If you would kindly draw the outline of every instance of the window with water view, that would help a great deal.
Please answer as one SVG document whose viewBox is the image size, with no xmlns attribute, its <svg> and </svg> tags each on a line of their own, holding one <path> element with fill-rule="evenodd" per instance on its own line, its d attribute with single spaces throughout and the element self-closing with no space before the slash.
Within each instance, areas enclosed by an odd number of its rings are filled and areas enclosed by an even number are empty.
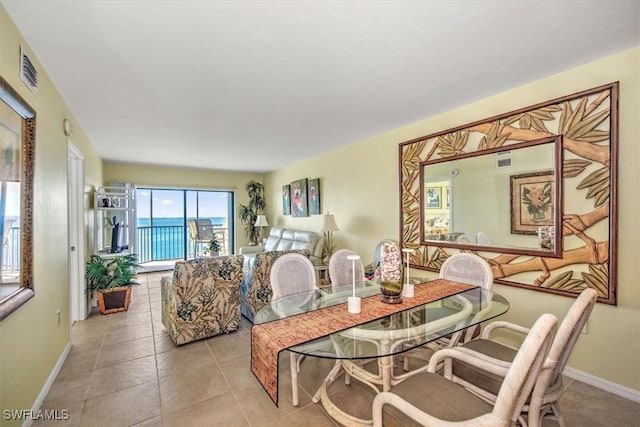
<svg viewBox="0 0 640 427">
<path fill-rule="evenodd" d="M 138 256 L 140 263 L 191 258 L 205 255 L 206 241 L 197 239 L 189 232 L 188 221 L 195 220 L 202 224 L 210 224 L 222 247 L 219 254 L 224 255 L 232 253 L 233 243 L 233 193 L 228 191 L 188 190 L 145 188 L 137 188 L 136 193 Z"/>
</svg>

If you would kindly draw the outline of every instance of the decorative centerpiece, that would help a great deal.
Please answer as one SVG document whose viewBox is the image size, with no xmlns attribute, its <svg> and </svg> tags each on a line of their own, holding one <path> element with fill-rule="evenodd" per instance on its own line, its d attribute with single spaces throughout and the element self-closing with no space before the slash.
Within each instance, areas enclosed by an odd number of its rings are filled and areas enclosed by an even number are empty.
<svg viewBox="0 0 640 427">
<path fill-rule="evenodd" d="M 396 281 L 384 280 L 380 282 L 381 292 L 381 302 L 389 304 L 397 304 L 403 302 L 402 293 L 403 286 L 402 281 Z"/>
</svg>

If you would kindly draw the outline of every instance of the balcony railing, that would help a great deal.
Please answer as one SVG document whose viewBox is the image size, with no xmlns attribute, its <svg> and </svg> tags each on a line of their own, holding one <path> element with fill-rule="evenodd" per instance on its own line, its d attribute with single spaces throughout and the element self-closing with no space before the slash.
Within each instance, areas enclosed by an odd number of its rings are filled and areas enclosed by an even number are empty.
<svg viewBox="0 0 640 427">
<path fill-rule="evenodd" d="M 137 228 L 138 232 L 138 247 L 137 251 L 139 263 L 179 259 L 186 259 L 185 253 L 191 253 L 192 249 L 193 241 L 189 238 L 184 226 L 143 226 Z M 226 229 L 221 227 L 216 233 L 223 233 L 224 237 L 221 243 L 222 247 L 220 254 L 227 254 L 228 243 Z M 202 255 L 205 243 L 198 243 L 196 253 Z M 187 241 L 188 246 L 185 245 L 185 237 Z"/>
<path fill-rule="evenodd" d="M 188 236 L 184 226 L 145 226 L 137 228 L 138 246 L 136 251 L 139 263 L 179 259 L 185 259 L 185 251 L 191 255 L 193 242 Z M 20 271 L 20 228 L 15 227 L 10 229 L 2 246 L 2 272 Z M 221 228 L 215 232 L 224 234 L 220 255 L 228 254 L 228 237 L 226 228 Z M 204 244 L 199 242 L 196 251 L 198 255 L 203 254 Z M 186 239 L 189 246 L 185 246 L 185 237 Z"/>
<path fill-rule="evenodd" d="M 1 267 L 3 272 L 16 271 L 20 270 L 20 227 L 11 227 L 6 234 L 6 237 L 2 243 L 2 263 Z"/>
</svg>

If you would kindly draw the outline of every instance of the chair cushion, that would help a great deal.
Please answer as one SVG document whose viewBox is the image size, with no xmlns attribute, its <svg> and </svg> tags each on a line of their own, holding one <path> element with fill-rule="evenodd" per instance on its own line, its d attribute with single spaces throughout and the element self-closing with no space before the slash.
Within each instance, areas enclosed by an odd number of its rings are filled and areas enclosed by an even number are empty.
<svg viewBox="0 0 640 427">
<path fill-rule="evenodd" d="M 503 378 L 487 372 L 459 361 L 455 360 L 452 367 L 454 375 L 466 381 L 492 393 L 493 395 L 497 395 L 501 386 Z M 491 340 L 483 339 L 475 339 L 464 344 L 464 347 L 477 351 L 489 356 L 505 361 L 512 362 L 518 350 L 506 346 Z M 546 393 L 555 393 L 561 389 L 563 383 L 561 374 L 556 381 L 551 385 Z"/>
<path fill-rule="evenodd" d="M 497 395 L 502 384 L 503 377 L 491 374 L 485 371 L 454 359 L 453 366 L 453 371 L 454 375 L 466 381 L 492 393 L 493 395 Z M 464 344 L 464 347 L 480 352 L 484 354 L 504 361 L 511 362 L 515 357 L 517 350 L 487 339 L 476 339 Z"/>
<path fill-rule="evenodd" d="M 448 421 L 462 421 L 477 417 L 492 411 L 492 406 L 469 392 L 459 385 L 447 380 L 440 375 L 428 373 L 420 373 L 402 382 L 393 388 L 391 392 L 401 397 L 410 403 L 433 416 Z M 399 426 L 417 426 L 421 425 L 391 405 L 383 405 L 383 423 L 384 427 Z"/>
</svg>

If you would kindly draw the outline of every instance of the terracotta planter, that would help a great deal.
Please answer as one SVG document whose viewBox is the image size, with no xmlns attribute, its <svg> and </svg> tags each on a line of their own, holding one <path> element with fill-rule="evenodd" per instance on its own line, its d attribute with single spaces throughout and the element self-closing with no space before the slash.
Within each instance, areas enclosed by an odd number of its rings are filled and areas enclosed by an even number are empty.
<svg viewBox="0 0 640 427">
<path fill-rule="evenodd" d="M 130 299 L 131 290 L 131 286 L 122 286 L 114 288 L 100 291 L 97 292 L 98 305 L 100 313 L 104 315 L 118 312 L 127 311 Z"/>
</svg>

